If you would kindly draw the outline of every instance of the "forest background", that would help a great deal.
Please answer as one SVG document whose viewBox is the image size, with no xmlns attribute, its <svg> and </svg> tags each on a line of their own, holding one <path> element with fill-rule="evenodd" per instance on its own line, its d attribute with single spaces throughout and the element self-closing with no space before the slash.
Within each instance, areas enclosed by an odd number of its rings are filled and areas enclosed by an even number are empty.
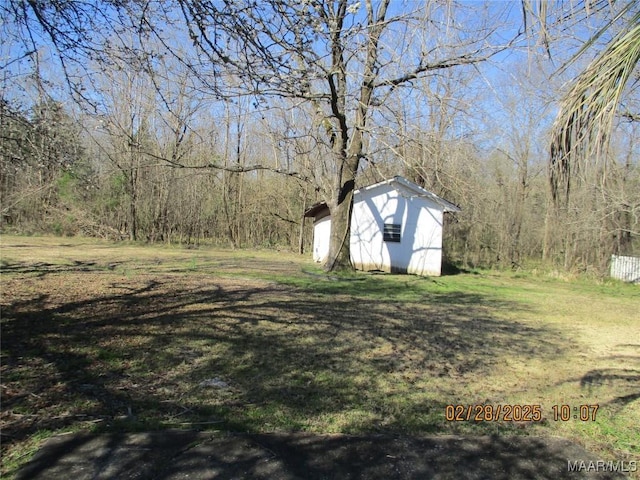
<svg viewBox="0 0 640 480">
<path fill-rule="evenodd" d="M 326 161 L 334 118 L 313 102 L 304 102 L 270 91 L 248 89 L 244 78 L 203 64 L 191 26 L 180 19 L 180 8 L 190 3 L 142 2 L 51 2 L 41 11 L 30 9 L 27 2 L 4 3 L 0 35 L 0 230 L 6 232 L 28 234 L 86 235 L 110 239 L 186 244 L 226 244 L 236 247 L 284 248 L 303 252 L 311 243 L 311 229 L 302 212 L 324 198 L 334 166 Z M 606 271 L 611 254 L 636 255 L 640 254 L 640 75 L 636 69 L 617 111 L 605 153 L 586 157 L 579 170 L 572 171 L 571 199 L 558 209 L 550 183 L 549 149 L 552 124 L 571 82 L 637 11 L 616 18 L 616 2 L 563 3 L 539 29 L 527 24 L 520 2 L 471 2 L 427 1 L 391 3 L 393 25 L 380 40 L 383 48 L 376 67 L 401 65 L 406 52 L 455 56 L 462 43 L 483 49 L 473 60 L 437 68 L 386 89 L 383 96 L 371 98 L 370 120 L 362 130 L 364 153 L 359 163 L 356 188 L 400 174 L 461 207 L 462 211 L 446 220 L 444 245 L 447 262 L 464 267 L 525 267 L 540 264 L 599 275 Z M 356 83 L 367 43 L 361 40 L 367 9 L 361 2 L 344 2 L 345 55 L 358 66 L 349 82 Z M 304 45 L 323 58 L 320 40 Z M 294 2 L 270 2 L 289 14 Z M 69 23 L 55 9 L 66 4 Z M 39 12 L 61 20 L 50 24 Z M 593 36 L 611 22 L 604 35 Z"/>
</svg>

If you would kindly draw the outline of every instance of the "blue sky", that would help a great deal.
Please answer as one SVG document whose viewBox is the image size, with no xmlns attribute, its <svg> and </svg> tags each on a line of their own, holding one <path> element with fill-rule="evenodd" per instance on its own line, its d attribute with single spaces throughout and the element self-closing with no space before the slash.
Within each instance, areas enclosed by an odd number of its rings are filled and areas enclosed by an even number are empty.
<svg viewBox="0 0 640 480">
<path fill-rule="evenodd" d="M 587 25 L 567 31 L 559 29 L 550 32 L 555 36 L 565 36 L 551 45 L 552 59 L 546 58 L 544 49 L 534 44 L 540 39 L 534 36 L 527 41 L 523 39 L 508 49 L 493 55 L 490 59 L 475 66 L 457 67 L 452 81 L 456 91 L 446 93 L 454 111 L 458 106 L 463 111 L 455 116 L 455 122 L 448 133 L 452 138 L 478 135 L 474 140 L 482 149 L 490 149 L 504 142 L 514 115 L 514 98 L 521 97 L 522 109 L 530 115 L 539 114 L 538 130 L 545 130 L 553 119 L 562 84 L 585 63 L 580 62 L 563 77 L 554 76 L 554 72 L 581 44 L 597 27 L 597 20 L 594 25 Z M 34 70 L 35 63 L 27 57 L 21 58 L 30 47 L 22 45 L 14 34 L 25 34 L 16 30 L 16 26 L 4 22 L 0 44 L 0 77 L 3 97 L 25 107 L 35 101 L 34 85 L 30 77 Z M 513 39 L 523 27 L 521 2 L 496 2 L 460 2 L 464 8 L 483 9 L 488 16 L 500 16 L 500 22 L 490 40 L 495 43 L 505 43 Z M 40 73 L 53 97 L 71 106 L 69 95 L 60 66 L 49 40 L 36 28 L 31 31 L 37 43 Z M 456 17 L 450 28 L 445 25 L 443 16 L 433 15 L 424 20 L 433 22 L 426 31 L 450 32 L 451 36 L 423 37 L 413 48 L 434 49 L 452 39 L 465 40 L 453 26 L 465 30 L 477 25 L 481 18 L 468 13 Z M 434 98 L 422 93 L 408 99 L 405 114 L 414 115 L 414 121 L 429 125 L 428 111 Z M 161 24 L 165 38 L 174 49 L 183 48 L 188 51 L 190 46 L 184 31 L 174 29 L 167 24 Z M 440 71 L 430 77 L 415 84 L 431 85 L 431 95 L 438 96 L 441 89 L 447 86 Z M 97 77 L 102 73 L 86 60 L 78 64 L 68 63 L 69 71 L 83 76 L 85 67 Z M 392 2 L 388 17 L 414 8 L 416 2 Z M 99 102 L 101 93 L 92 90 L 91 82 L 85 82 L 84 95 Z M 215 101 L 208 111 L 210 115 L 224 115 L 224 106 L 215 106 Z M 412 67 L 408 54 L 398 60 L 405 63 L 404 69 Z M 364 15 L 363 6 L 352 18 L 357 22 Z M 418 89 L 405 88 L 406 95 L 415 95 Z M 432 59 L 448 52 L 434 52 Z M 258 117 L 264 115 L 258 111 L 253 113 Z M 396 31 L 398 35 L 404 34 L 401 29 Z M 203 90 L 202 97 L 209 95 Z M 396 47 L 406 48 L 406 44 Z M 108 10 L 102 13 L 109 16 Z"/>
</svg>

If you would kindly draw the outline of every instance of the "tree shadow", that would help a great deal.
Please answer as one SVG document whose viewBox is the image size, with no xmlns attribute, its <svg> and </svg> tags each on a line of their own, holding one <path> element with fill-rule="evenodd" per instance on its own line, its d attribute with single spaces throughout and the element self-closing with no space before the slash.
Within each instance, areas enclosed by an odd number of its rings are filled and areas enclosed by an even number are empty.
<svg viewBox="0 0 640 480">
<path fill-rule="evenodd" d="M 634 344 L 619 344 L 612 347 L 612 351 L 622 351 L 625 353 L 606 356 L 605 360 L 613 360 L 624 364 L 624 367 L 613 367 L 592 369 L 583 375 L 580 379 L 580 387 L 588 389 L 605 386 L 617 393 L 616 396 L 606 404 L 619 408 L 625 407 L 631 403 L 640 399 L 640 345 Z"/>
<path fill-rule="evenodd" d="M 44 275 L 39 286 L 43 291 L 24 298 L 2 298 L 2 377 L 3 443 L 19 442 L 44 429 L 85 428 L 108 432 L 174 427 L 187 428 L 214 428 L 243 432 L 316 430 L 332 417 L 338 430 L 348 433 L 432 433 L 452 430 L 443 417 L 446 398 L 423 389 L 430 378 L 450 379 L 452 387 L 469 375 L 484 375 L 506 356 L 557 358 L 567 343 L 552 327 L 535 327 L 501 317 L 500 311 L 516 311 L 523 306 L 486 295 L 458 292 L 424 294 L 417 282 L 325 282 L 305 289 L 264 282 L 214 278 L 210 276 L 152 276 L 114 281 L 114 275 L 93 276 L 89 285 L 83 275 L 64 274 L 66 291 L 58 289 L 59 277 Z M 229 388 L 200 387 L 204 379 L 221 379 Z M 416 301 L 401 301 L 408 288 Z"/>
<path fill-rule="evenodd" d="M 581 376 L 566 378 L 554 385 L 559 386 L 569 384 L 579 384 L 580 388 L 589 392 L 599 388 L 605 388 L 609 394 L 614 394 L 610 401 L 600 403 L 600 406 L 609 406 L 616 410 L 623 408 L 640 398 L 640 345 L 634 344 L 618 344 L 610 346 L 612 352 L 622 351 L 625 353 L 615 353 L 599 359 L 600 362 L 607 363 L 613 362 L 624 365 L 619 367 L 610 367 L 592 368 Z"/>
<path fill-rule="evenodd" d="M 110 262 L 106 264 L 101 264 L 97 262 L 75 260 L 71 263 L 61 264 L 56 264 L 44 262 L 28 263 L 30 262 L 3 262 L 0 268 L 0 272 L 5 273 L 30 275 L 36 278 L 41 278 L 52 274 L 75 273 L 85 272 L 112 271 L 123 262 Z"/>
<path fill-rule="evenodd" d="M 94 478 L 132 478 L 160 480 L 174 478 L 285 478 L 324 479 L 328 478 L 401 479 L 437 478 L 443 480 L 489 478 L 496 480 L 597 478 L 602 479 L 626 478 L 619 472 L 586 473 L 588 466 L 598 462 L 588 452 L 562 439 L 543 439 L 532 437 L 421 437 L 363 436 L 292 434 L 219 434 L 171 431 L 137 434 L 81 435 L 53 438 L 37 456 L 19 472 L 18 478 L 34 480 L 66 477 L 72 474 L 78 480 Z"/>
</svg>

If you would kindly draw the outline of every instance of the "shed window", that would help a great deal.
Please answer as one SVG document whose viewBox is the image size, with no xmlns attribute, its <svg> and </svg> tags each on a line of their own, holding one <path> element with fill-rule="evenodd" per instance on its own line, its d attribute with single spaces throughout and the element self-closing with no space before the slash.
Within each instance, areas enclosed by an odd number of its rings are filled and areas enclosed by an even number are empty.
<svg viewBox="0 0 640 480">
<path fill-rule="evenodd" d="M 383 240 L 386 242 L 401 242 L 401 224 L 384 224 Z"/>
</svg>

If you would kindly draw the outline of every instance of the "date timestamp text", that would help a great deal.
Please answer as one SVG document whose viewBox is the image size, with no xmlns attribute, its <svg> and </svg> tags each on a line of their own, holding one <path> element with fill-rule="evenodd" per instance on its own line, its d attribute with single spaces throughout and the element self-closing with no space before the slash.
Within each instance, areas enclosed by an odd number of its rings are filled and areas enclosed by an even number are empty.
<svg viewBox="0 0 640 480">
<path fill-rule="evenodd" d="M 451 404 L 445 406 L 445 417 L 447 421 L 504 422 L 510 421 L 517 422 L 540 422 L 546 419 L 541 405 L 533 404 L 503 404 L 492 405 L 488 404 L 455 405 Z M 585 422 L 590 421 L 596 421 L 596 415 L 599 408 L 599 404 L 572 406 L 563 404 L 551 406 L 550 418 L 554 421 L 564 421 L 577 420 Z"/>
</svg>

